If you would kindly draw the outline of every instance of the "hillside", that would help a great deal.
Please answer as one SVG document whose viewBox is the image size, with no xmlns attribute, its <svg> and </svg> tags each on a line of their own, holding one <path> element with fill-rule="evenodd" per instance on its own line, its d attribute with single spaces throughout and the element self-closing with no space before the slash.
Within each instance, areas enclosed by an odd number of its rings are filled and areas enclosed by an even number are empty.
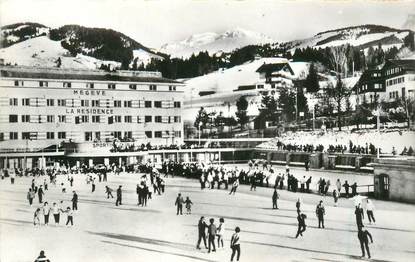
<svg viewBox="0 0 415 262">
<path fill-rule="evenodd" d="M 347 27 L 318 33 L 312 37 L 300 40 L 291 41 L 284 44 L 287 49 L 294 50 L 298 48 L 304 48 L 308 47 L 319 48 L 323 48 L 347 44 L 362 49 L 368 48 L 370 46 L 375 47 L 381 44 L 385 50 L 385 48 L 391 48 L 395 45 L 398 49 L 404 45 L 404 40 L 412 31 L 405 29 L 396 29 L 384 26 L 376 25 L 360 25 L 362 26 Z"/>
<path fill-rule="evenodd" d="M 35 65 L 54 66 L 54 62 L 60 57 L 65 62 L 63 66 L 68 66 L 72 65 L 77 68 L 94 68 L 94 66 L 109 65 L 117 65 L 118 67 L 129 68 L 137 67 L 141 64 L 146 64 L 152 59 L 164 59 L 165 55 L 152 50 L 144 46 L 133 39 L 119 32 L 110 29 L 96 28 L 90 28 L 77 25 L 66 25 L 55 29 L 51 29 L 43 25 L 34 23 L 17 23 L 19 24 L 8 25 L 1 28 L 2 49 L 0 49 L 0 57 L 7 63 L 31 66 Z"/>
<path fill-rule="evenodd" d="M 230 52 L 236 49 L 249 45 L 271 43 L 275 41 L 263 34 L 239 28 L 235 29 L 226 31 L 222 33 L 210 32 L 202 33 L 193 35 L 179 42 L 175 43 L 164 44 L 160 49 L 160 52 L 169 54 L 173 57 L 180 57 L 187 58 L 194 54 L 198 54 L 199 52 L 208 51 L 210 55 L 225 52 Z"/>
</svg>

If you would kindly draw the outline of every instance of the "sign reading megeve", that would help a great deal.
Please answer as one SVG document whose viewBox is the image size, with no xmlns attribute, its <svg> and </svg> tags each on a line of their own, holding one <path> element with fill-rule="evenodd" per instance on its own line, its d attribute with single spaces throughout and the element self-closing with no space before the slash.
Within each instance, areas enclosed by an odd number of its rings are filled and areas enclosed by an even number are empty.
<svg viewBox="0 0 415 262">
<path fill-rule="evenodd" d="M 66 109 L 66 111 L 67 114 L 114 114 L 113 109 L 108 109 L 84 108 L 70 108 Z"/>
<path fill-rule="evenodd" d="M 105 96 L 106 94 L 107 93 L 103 90 L 74 90 L 74 95 L 78 95 L 93 96 Z"/>
</svg>

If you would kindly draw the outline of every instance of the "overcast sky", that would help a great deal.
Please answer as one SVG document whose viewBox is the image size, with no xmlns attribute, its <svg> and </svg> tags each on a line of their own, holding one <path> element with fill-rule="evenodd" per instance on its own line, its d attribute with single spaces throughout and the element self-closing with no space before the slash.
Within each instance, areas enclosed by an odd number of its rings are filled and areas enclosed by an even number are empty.
<svg viewBox="0 0 415 262">
<path fill-rule="evenodd" d="M 147 46 L 156 48 L 165 43 L 181 40 L 193 34 L 211 31 L 219 32 L 238 27 L 263 33 L 278 41 L 285 41 L 309 37 L 320 31 L 361 24 L 378 24 L 400 28 L 405 21 L 409 13 L 415 13 L 415 0 L 363 1 L 350 1 L 295 0 L 288 1 L 248 0 L 145 0 L 0 0 L 0 24 L 4 25 L 23 21 L 38 22 L 51 27 L 56 27 L 67 24 L 77 24 L 85 26 L 110 28 L 121 32 L 133 38 Z"/>
</svg>

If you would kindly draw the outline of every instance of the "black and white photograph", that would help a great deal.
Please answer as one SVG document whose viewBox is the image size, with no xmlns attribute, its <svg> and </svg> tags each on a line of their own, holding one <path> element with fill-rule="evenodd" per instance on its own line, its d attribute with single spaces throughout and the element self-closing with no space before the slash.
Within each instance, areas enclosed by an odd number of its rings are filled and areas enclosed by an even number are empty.
<svg viewBox="0 0 415 262">
<path fill-rule="evenodd" d="M 415 261 L 415 0 L 26 0 L 0 0 L 0 262 L 233 262 L 318 261 L 335 262 L 358 261 L 390 262 Z"/>
</svg>

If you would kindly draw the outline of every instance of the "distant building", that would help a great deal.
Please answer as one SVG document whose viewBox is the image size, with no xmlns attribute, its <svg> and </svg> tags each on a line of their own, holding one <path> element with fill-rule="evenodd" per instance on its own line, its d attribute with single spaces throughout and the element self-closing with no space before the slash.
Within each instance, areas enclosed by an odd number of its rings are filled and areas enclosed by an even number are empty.
<svg viewBox="0 0 415 262">
<path fill-rule="evenodd" d="M 106 153 L 110 156 L 110 149 L 113 141 L 130 142 L 160 145 L 181 144 L 183 140 L 182 106 L 184 89 L 183 83 L 164 78 L 158 72 L 122 71 L 108 72 L 97 70 L 87 70 L 2 66 L 0 72 L 0 160 L 12 161 L 11 153 L 28 151 L 35 152 L 41 152 L 50 147 L 55 147 L 60 143 L 69 141 L 79 145 L 79 148 L 91 148 L 95 149 L 103 147 L 102 157 Z M 41 154 L 31 153 L 34 163 Z M 95 157 L 92 150 L 89 157 Z M 19 162 L 13 166 L 23 166 Z M 72 152 L 65 152 L 70 157 Z"/>
</svg>

